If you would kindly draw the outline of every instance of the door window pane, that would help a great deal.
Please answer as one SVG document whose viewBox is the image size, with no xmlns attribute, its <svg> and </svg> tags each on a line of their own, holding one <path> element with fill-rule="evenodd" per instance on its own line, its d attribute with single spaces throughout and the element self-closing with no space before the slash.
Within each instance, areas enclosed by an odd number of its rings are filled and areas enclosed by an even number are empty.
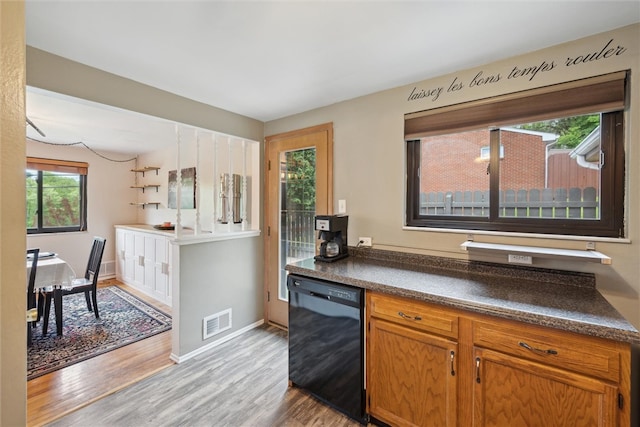
<svg viewBox="0 0 640 427">
<path fill-rule="evenodd" d="M 316 208 L 316 151 L 314 147 L 295 151 L 281 152 L 280 159 L 280 248 L 279 298 L 285 301 L 289 298 L 286 285 L 287 273 L 284 268 L 288 264 L 303 259 L 313 257 L 315 253 L 315 241 L 314 219 Z"/>
</svg>

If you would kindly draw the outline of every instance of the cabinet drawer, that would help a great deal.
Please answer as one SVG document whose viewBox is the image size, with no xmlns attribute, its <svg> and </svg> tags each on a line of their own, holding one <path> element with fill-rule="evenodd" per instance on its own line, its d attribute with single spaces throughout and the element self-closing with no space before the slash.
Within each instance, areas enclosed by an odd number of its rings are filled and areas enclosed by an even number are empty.
<svg viewBox="0 0 640 427">
<path fill-rule="evenodd" d="M 473 328 L 473 337 L 474 345 L 494 350 L 561 368 L 616 382 L 620 381 L 620 352 L 616 345 L 608 340 L 565 332 L 552 329 L 528 325 L 516 322 L 485 322 L 475 321 Z"/>
<path fill-rule="evenodd" d="M 369 303 L 368 305 L 369 315 L 372 316 L 417 329 L 430 332 L 444 336 L 454 338 L 458 338 L 458 315 L 447 311 L 430 304 L 398 297 L 373 293 L 367 293 Z"/>
</svg>

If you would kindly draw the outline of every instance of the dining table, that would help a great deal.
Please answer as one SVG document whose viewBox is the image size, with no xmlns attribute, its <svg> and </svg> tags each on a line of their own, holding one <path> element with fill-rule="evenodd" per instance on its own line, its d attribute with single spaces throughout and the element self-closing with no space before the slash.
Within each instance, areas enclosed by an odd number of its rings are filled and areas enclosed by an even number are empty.
<svg viewBox="0 0 640 427">
<path fill-rule="evenodd" d="M 35 292 L 40 292 L 44 290 L 51 290 L 55 293 L 60 292 L 63 286 L 71 284 L 76 277 L 76 274 L 72 267 L 63 259 L 57 256 L 57 254 L 48 252 L 41 252 L 38 261 L 34 288 Z M 58 324 L 58 316 L 56 316 L 56 323 L 57 335 L 62 335 L 62 324 Z M 27 268 L 27 278 L 30 273 L 32 260 L 27 259 L 26 268 Z M 55 309 L 60 311 L 61 316 L 61 307 L 56 306 Z M 46 331 L 43 326 L 43 332 L 46 333 Z M 57 299 L 54 296 L 54 301 Z"/>
</svg>

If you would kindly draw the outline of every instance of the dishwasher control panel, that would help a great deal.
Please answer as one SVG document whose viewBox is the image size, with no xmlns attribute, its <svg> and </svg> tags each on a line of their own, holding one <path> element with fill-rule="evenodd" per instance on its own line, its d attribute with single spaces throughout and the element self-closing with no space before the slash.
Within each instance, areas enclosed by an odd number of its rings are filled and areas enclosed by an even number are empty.
<svg viewBox="0 0 640 427">
<path fill-rule="evenodd" d="M 363 290 L 345 285 L 297 276 L 290 274 L 288 278 L 288 287 L 291 292 L 302 292 L 324 298 L 330 300 L 340 300 L 351 305 L 357 305 L 361 303 Z"/>
<path fill-rule="evenodd" d="M 334 297 L 339 298 L 345 300 L 356 302 L 358 301 L 358 298 L 357 291 L 345 290 L 333 288 L 328 288 L 328 296 L 330 297 Z"/>
</svg>

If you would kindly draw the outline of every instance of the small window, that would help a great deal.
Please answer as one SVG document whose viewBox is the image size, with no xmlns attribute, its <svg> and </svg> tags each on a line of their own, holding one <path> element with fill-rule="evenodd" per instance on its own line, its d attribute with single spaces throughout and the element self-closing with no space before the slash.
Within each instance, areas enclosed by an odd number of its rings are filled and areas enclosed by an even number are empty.
<svg viewBox="0 0 640 427">
<path fill-rule="evenodd" d="M 82 231 L 86 230 L 87 217 L 86 212 L 86 185 L 88 165 L 86 163 L 36 158 L 27 158 L 26 177 L 26 214 L 27 232 L 30 234 L 56 232 Z"/>
<path fill-rule="evenodd" d="M 490 158 L 490 147 L 491 146 L 487 145 L 480 148 L 480 160 L 487 160 L 487 162 Z M 504 146 L 500 144 L 500 158 L 503 159 L 504 157 Z"/>
<path fill-rule="evenodd" d="M 554 87 L 497 98 L 494 103 L 488 101 L 431 112 L 417 113 L 406 118 L 405 127 L 407 150 L 407 225 L 422 227 L 608 237 L 623 237 L 624 195 L 625 172 L 623 122 L 624 96 L 626 92 L 624 72 Z"/>
</svg>

